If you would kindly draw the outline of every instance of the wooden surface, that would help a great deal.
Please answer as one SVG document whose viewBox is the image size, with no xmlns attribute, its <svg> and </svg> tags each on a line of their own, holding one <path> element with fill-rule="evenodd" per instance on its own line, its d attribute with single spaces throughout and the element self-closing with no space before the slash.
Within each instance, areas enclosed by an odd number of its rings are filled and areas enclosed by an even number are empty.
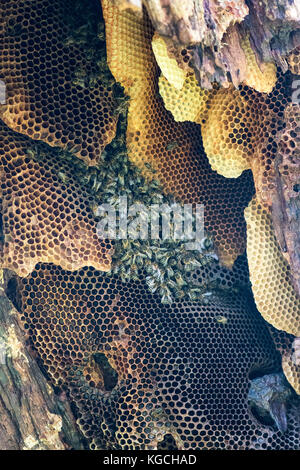
<svg viewBox="0 0 300 470">
<path fill-rule="evenodd" d="M 266 62 L 273 62 L 279 66 L 285 71 L 287 69 L 286 54 L 300 44 L 300 5 L 299 0 L 237 0 L 144 0 L 143 3 L 147 10 L 156 31 L 162 36 L 171 40 L 180 47 L 193 46 L 194 59 L 193 64 L 202 87 L 209 88 L 214 81 L 226 86 L 232 81 L 236 87 L 246 78 L 246 59 L 242 45 L 245 38 L 249 38 L 251 46 L 259 65 Z"/>
<path fill-rule="evenodd" d="M 82 449 L 83 445 L 74 418 L 67 401 L 64 396 L 57 397 L 54 393 L 52 387 L 48 384 L 26 342 L 26 337 L 18 322 L 19 314 L 5 295 L 3 289 L 3 281 L 2 270 L 1 274 L 0 289 L 0 450 L 49 450 Z"/>
</svg>

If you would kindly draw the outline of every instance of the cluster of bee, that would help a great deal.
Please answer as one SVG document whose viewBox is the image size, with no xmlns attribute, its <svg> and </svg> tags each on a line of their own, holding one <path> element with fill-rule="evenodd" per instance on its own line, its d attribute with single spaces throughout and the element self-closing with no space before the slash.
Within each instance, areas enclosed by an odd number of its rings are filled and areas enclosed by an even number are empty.
<svg viewBox="0 0 300 470">
<path fill-rule="evenodd" d="M 211 294 L 211 289 L 217 289 L 216 281 L 205 285 L 194 284 L 187 277 L 189 273 L 215 260 L 216 256 L 213 250 L 212 242 L 208 237 L 203 239 L 200 250 L 187 250 L 185 242 L 180 240 L 166 239 L 134 239 L 116 240 L 112 266 L 111 270 L 107 275 L 117 274 L 124 282 L 144 278 L 150 292 L 159 294 L 163 303 L 171 303 L 174 299 L 187 298 L 193 301 L 199 301 L 208 302 Z M 147 208 L 154 204 L 166 204 L 170 206 L 176 202 L 172 196 L 165 195 L 159 182 L 155 177 L 155 172 L 149 165 L 147 169 L 153 172 L 153 179 L 146 180 L 139 169 L 134 166 L 130 161 L 127 154 L 126 139 L 127 115 L 126 105 L 128 101 L 124 95 L 124 105 L 118 121 L 116 136 L 103 152 L 98 167 L 86 168 L 82 171 L 77 171 L 80 181 L 84 181 L 94 195 L 95 201 L 91 208 L 96 218 L 99 205 L 108 204 L 117 209 L 120 196 L 126 196 L 128 206 L 135 204 L 141 204 Z M 173 229 L 173 222 L 170 221 L 170 234 Z M 128 216 L 128 224 L 132 217 Z"/>
<path fill-rule="evenodd" d="M 87 64 L 91 67 L 82 67 L 74 71 L 73 85 L 83 88 L 94 88 L 102 84 L 108 91 L 112 91 L 113 97 L 116 101 L 115 114 L 126 111 L 127 105 L 127 98 L 120 92 L 120 88 L 114 79 L 107 64 L 106 53 L 105 30 L 104 20 L 100 21 L 95 14 L 92 3 L 88 0 L 76 0 L 74 3 L 74 9 L 67 20 L 70 24 L 72 29 L 72 33 L 64 42 L 66 46 L 73 44 L 78 44 L 84 47 Z"/>
<path fill-rule="evenodd" d="M 106 275 L 116 274 L 125 282 L 144 278 L 151 293 L 159 293 L 163 303 L 171 303 L 174 299 L 187 298 L 193 301 L 209 302 L 212 288 L 216 291 L 218 287 L 214 281 L 204 285 L 191 283 L 191 272 L 208 263 L 215 260 L 216 256 L 213 251 L 212 243 L 209 238 L 204 238 L 202 245 L 202 251 L 187 251 L 185 242 L 169 239 L 165 240 L 159 239 L 136 240 L 132 239 L 116 240 L 111 272 Z M 101 163 L 96 167 L 89 167 L 72 153 L 71 147 L 67 150 L 56 148 L 50 148 L 46 143 L 38 142 L 27 150 L 27 155 L 35 161 L 40 162 L 47 161 L 49 154 L 59 158 L 73 168 L 72 173 L 94 196 L 94 201 L 91 205 L 91 209 L 97 219 L 98 205 L 107 203 L 114 207 L 118 204 L 120 196 L 127 196 L 128 205 L 142 204 L 146 207 L 156 204 L 167 204 L 171 206 L 175 201 L 172 196 L 164 195 L 159 183 L 155 178 L 147 182 L 139 170 L 128 159 L 125 140 L 126 130 L 126 113 L 122 113 L 119 118 L 116 138 L 106 148 L 102 155 Z M 69 177 L 62 164 L 57 176 L 64 184 L 68 184 Z M 170 233 L 174 223 L 170 222 Z M 129 224 L 132 218 L 128 216 Z"/>
<path fill-rule="evenodd" d="M 82 1 L 75 0 L 72 12 L 66 19 L 70 26 L 72 32 L 64 41 L 64 45 L 67 47 L 74 44 L 82 46 L 85 50 L 86 66 L 78 69 L 74 71 L 73 85 L 83 88 L 93 88 L 99 84 L 99 80 L 113 83 L 113 78 L 108 69 L 105 58 L 105 40 L 104 23 L 98 21 L 93 11 L 92 4 L 86 0 Z"/>
</svg>

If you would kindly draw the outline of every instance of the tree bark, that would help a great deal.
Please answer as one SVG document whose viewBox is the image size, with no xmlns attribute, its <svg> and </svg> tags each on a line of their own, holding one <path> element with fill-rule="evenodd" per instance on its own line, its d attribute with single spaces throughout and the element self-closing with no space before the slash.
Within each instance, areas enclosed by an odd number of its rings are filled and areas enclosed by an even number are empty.
<svg viewBox="0 0 300 470">
<path fill-rule="evenodd" d="M 247 73 L 247 61 L 242 42 L 249 39 L 251 48 L 260 67 L 267 62 L 273 62 L 285 71 L 288 67 L 286 57 L 289 52 L 300 45 L 300 6 L 298 0 L 170 0 L 143 0 L 155 30 L 162 36 L 181 49 L 191 45 L 193 58 L 192 64 L 200 85 L 205 88 L 211 88 L 212 82 L 217 82 L 224 86 L 231 82 L 236 86 L 243 82 Z"/>
<path fill-rule="evenodd" d="M 275 182 L 273 192 L 270 192 L 270 197 L 272 204 L 272 215 L 273 223 L 278 242 L 282 252 L 290 265 L 291 271 L 291 277 L 296 291 L 300 297 L 300 156 L 299 152 L 300 140 L 300 104 L 291 104 L 286 108 L 284 116 L 285 127 L 278 137 L 277 142 L 277 155 L 275 161 Z"/>
<path fill-rule="evenodd" d="M 30 349 L 26 344 L 26 336 L 19 322 L 19 314 L 5 295 L 3 287 L 3 271 L 0 271 L 0 450 L 51 450 L 84 449 L 83 440 L 77 428 L 73 414 L 67 401 L 63 395 L 57 397 L 41 371 Z"/>
</svg>

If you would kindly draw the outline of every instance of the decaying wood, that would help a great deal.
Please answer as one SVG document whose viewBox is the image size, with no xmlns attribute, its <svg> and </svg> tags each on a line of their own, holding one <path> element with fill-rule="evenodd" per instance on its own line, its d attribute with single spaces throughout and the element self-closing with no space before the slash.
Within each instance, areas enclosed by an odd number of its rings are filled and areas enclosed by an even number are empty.
<svg viewBox="0 0 300 470">
<path fill-rule="evenodd" d="M 75 423 L 73 415 L 66 399 L 56 396 L 38 366 L 32 354 L 26 344 L 26 336 L 18 321 L 18 313 L 5 295 L 3 288 L 3 278 L 1 270 L 0 291 L 0 450 L 48 450 L 83 449 L 83 443 Z"/>
<path fill-rule="evenodd" d="M 287 107 L 285 114 L 285 127 L 278 137 L 278 147 L 277 156 L 275 162 L 275 183 L 274 190 L 271 195 L 272 203 L 272 217 L 276 235 L 283 254 L 289 262 L 291 269 L 291 274 L 294 286 L 300 296 L 300 149 L 300 105 L 292 104 Z"/>
<path fill-rule="evenodd" d="M 241 43 L 249 37 L 251 47 L 254 52 L 259 66 L 266 62 L 274 62 L 285 71 L 287 67 L 286 54 L 300 44 L 300 4 L 298 0 L 226 0 L 143 0 L 155 29 L 161 35 L 171 40 L 180 46 L 194 46 L 194 67 L 200 83 L 202 87 L 211 88 L 211 83 L 215 81 L 226 87 L 230 81 L 237 86 L 245 80 L 246 70 L 246 58 Z"/>
<path fill-rule="evenodd" d="M 158 33 L 164 36 L 171 38 L 182 45 L 203 44 L 208 45 L 220 42 L 229 25 L 236 22 L 241 22 L 249 12 L 245 0 L 143 0 L 148 11 L 153 24 Z"/>
</svg>

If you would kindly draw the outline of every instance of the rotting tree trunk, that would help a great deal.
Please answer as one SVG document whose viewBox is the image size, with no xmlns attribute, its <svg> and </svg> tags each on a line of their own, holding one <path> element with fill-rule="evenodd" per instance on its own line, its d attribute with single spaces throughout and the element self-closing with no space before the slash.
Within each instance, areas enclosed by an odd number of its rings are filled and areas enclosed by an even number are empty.
<svg viewBox="0 0 300 470">
<path fill-rule="evenodd" d="M 287 66 L 286 55 L 292 50 L 300 45 L 300 5 L 298 0 L 143 0 L 155 30 L 168 41 L 181 48 L 191 46 L 192 65 L 201 86 L 209 89 L 214 81 L 226 87 L 231 81 L 236 87 L 245 80 L 247 73 L 247 59 L 244 46 L 244 40 L 250 41 L 250 46 L 260 67 L 267 62 L 272 62 L 279 66 L 286 72 Z M 123 8 L 133 2 L 127 1 Z"/>
<path fill-rule="evenodd" d="M 56 396 L 52 388 L 48 383 L 31 352 L 26 345 L 26 336 L 18 321 L 18 313 L 5 295 L 3 287 L 3 274 L 0 270 L 0 450 L 50 450 L 83 449 L 83 441 L 77 428 L 73 414 L 66 399 Z"/>
<path fill-rule="evenodd" d="M 275 162 L 275 183 L 273 192 L 269 193 L 272 204 L 272 213 L 273 223 L 278 242 L 283 254 L 289 263 L 291 268 L 291 277 L 296 291 L 300 297 L 300 155 L 299 151 L 300 141 L 300 104 L 291 104 L 286 108 L 284 116 L 285 127 L 279 135 L 277 145 L 277 156 Z"/>
</svg>

